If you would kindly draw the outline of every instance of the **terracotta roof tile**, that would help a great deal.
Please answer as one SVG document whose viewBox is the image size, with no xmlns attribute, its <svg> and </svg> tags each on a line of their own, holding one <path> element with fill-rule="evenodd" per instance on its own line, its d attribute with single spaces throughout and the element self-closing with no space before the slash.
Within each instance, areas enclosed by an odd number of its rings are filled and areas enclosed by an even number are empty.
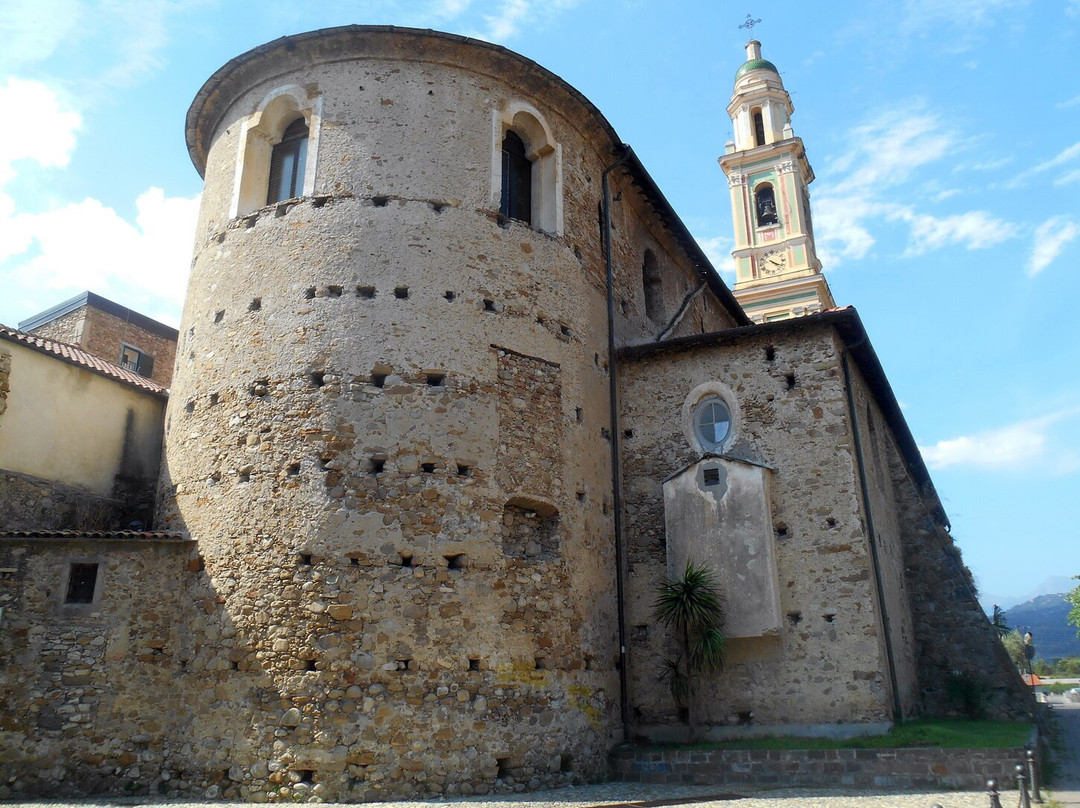
<svg viewBox="0 0 1080 808">
<path fill-rule="evenodd" d="M 102 375 L 164 397 L 168 394 L 168 389 L 148 378 L 104 360 L 74 345 L 41 337 L 0 325 L 0 338 L 23 344 L 32 349 L 55 356 L 72 364 L 85 368 Z"/>
<path fill-rule="evenodd" d="M 0 539 L 83 539 L 106 540 L 163 540 L 185 542 L 190 540 L 184 533 L 173 531 L 140 531 L 128 530 L 106 531 L 56 530 L 50 529 L 32 529 L 30 530 L 0 530 Z"/>
</svg>

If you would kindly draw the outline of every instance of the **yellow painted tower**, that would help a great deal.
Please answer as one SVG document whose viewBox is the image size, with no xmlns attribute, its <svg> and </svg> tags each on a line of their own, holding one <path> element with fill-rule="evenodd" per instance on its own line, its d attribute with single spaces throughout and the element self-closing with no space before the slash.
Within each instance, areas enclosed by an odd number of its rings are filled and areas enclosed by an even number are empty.
<svg viewBox="0 0 1080 808">
<path fill-rule="evenodd" d="M 752 321 L 765 322 L 810 314 L 835 306 L 815 250 L 808 187 L 814 176 L 801 139 L 794 135 L 790 121 L 793 105 L 774 64 L 762 58 L 760 42 L 747 42 L 747 61 L 736 71 L 734 91 L 727 109 L 733 124 L 734 140 L 728 142 L 718 162 L 729 180 L 734 225 L 736 277 L 734 294 Z"/>
</svg>

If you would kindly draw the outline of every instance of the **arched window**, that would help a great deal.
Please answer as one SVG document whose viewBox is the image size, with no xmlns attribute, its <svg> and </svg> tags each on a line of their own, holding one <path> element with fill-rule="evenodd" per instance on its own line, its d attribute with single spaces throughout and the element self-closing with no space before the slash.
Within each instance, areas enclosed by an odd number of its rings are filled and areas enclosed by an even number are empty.
<svg viewBox="0 0 1080 808">
<path fill-rule="evenodd" d="M 240 135 L 239 162 L 230 209 L 230 217 L 246 215 L 264 206 L 313 193 L 320 140 L 322 95 L 312 96 L 308 89 L 291 85 L 274 90 L 244 122 Z"/>
<path fill-rule="evenodd" d="M 535 230 L 554 235 L 561 234 L 563 222 L 561 148 L 540 112 L 526 102 L 512 101 L 504 108 L 493 109 L 490 202 L 493 208 L 497 206 L 503 220 L 514 220 L 526 223 Z"/>
<path fill-rule="evenodd" d="M 303 191 L 309 130 L 302 116 L 291 123 L 284 131 L 281 141 L 272 147 L 266 205 L 304 195 Z"/>
<path fill-rule="evenodd" d="M 754 146 L 760 146 L 765 145 L 766 141 L 762 110 L 759 108 L 752 111 L 752 117 L 754 136 Z"/>
<path fill-rule="evenodd" d="M 502 145 L 502 189 L 500 212 L 507 218 L 521 221 L 532 224 L 532 162 L 528 159 L 526 147 L 520 136 L 509 129 L 505 134 Z"/>
<path fill-rule="evenodd" d="M 646 313 L 647 317 L 656 325 L 662 325 L 664 321 L 662 280 L 656 258 L 651 249 L 645 249 L 642 270 L 642 281 Z"/>
<path fill-rule="evenodd" d="M 764 183 L 755 188 L 755 203 L 757 222 L 758 227 L 779 224 L 773 187 L 769 183 Z"/>
</svg>

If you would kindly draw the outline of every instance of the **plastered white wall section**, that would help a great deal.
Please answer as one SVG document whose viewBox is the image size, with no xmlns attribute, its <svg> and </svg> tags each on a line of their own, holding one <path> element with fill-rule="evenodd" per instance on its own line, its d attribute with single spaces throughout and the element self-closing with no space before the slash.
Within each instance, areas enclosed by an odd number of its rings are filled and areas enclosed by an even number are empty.
<svg viewBox="0 0 1080 808">
<path fill-rule="evenodd" d="M 99 495 L 111 494 L 124 457 L 125 445 L 129 446 L 129 459 L 147 478 L 155 475 L 160 453 L 160 432 L 165 404 L 160 398 L 19 345 L 7 343 L 0 348 L 12 356 L 6 409 L 0 417 L 0 468 L 85 488 Z"/>
</svg>

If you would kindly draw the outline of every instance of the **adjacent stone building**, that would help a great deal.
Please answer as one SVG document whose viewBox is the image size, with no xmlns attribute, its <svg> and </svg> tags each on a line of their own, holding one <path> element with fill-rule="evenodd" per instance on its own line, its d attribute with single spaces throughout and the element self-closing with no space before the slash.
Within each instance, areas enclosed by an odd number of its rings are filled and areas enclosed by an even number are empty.
<svg viewBox="0 0 1080 808">
<path fill-rule="evenodd" d="M 281 800 L 355 800 L 532 788 L 604 776 L 608 751 L 622 739 L 681 736 L 679 707 L 657 677 L 659 661 L 674 645 L 650 616 L 656 584 L 692 556 L 716 570 L 729 606 L 729 665 L 706 685 L 708 732 L 872 730 L 927 711 L 946 712 L 948 676 L 982 677 L 1002 715 L 1023 715 L 1026 695 L 978 608 L 932 485 L 856 313 L 833 308 L 814 256 L 806 187 L 812 179 L 776 69 L 754 53 L 740 71 L 731 109 L 755 145 L 738 141 L 721 163 L 747 192 L 742 254 L 764 325 L 753 325 L 638 160 L 596 108 L 563 80 L 505 48 L 430 31 L 355 25 L 284 38 L 237 57 L 209 78 L 187 114 L 188 149 L 206 182 L 171 391 L 154 533 L 85 535 L 21 530 L 1 534 L 3 698 L 22 705 L 0 727 L 0 750 L 11 771 L 3 795 L 138 791 Z M 774 282 L 797 292 L 787 308 L 760 292 Z"/>
<path fill-rule="evenodd" d="M 144 526 L 151 521 L 160 460 L 167 390 L 156 382 L 113 364 L 75 346 L 0 326 L 0 520 L 0 527 L 11 529 L 72 528 L 95 530 Z"/>
<path fill-rule="evenodd" d="M 19 323 L 19 328 L 28 333 L 77 346 L 95 356 L 152 380 L 166 389 L 171 383 L 178 333 L 176 329 L 91 292 L 86 292 Z"/>
</svg>

